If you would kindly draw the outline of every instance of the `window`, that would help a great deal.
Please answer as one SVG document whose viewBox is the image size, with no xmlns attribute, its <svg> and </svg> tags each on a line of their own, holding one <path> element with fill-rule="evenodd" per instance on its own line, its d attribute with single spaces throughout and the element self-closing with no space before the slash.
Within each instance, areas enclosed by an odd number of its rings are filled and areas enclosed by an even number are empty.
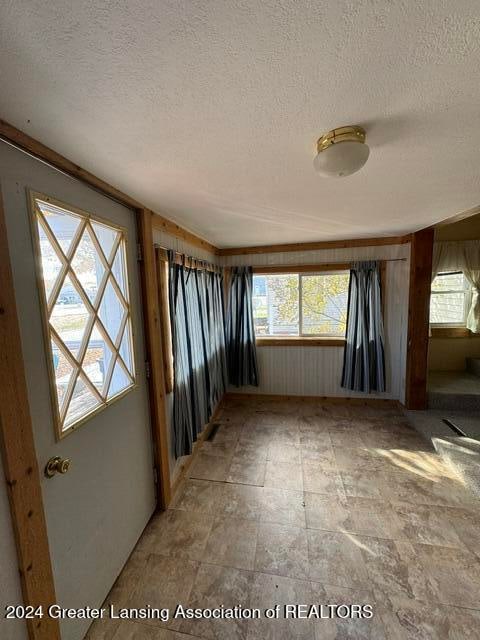
<svg viewBox="0 0 480 640">
<path fill-rule="evenodd" d="M 339 337 L 343 338 L 346 330 L 346 323 L 349 276 L 349 271 L 329 272 L 318 273 L 298 273 L 257 275 L 253 275 L 253 303 L 255 330 L 257 336 L 266 336 Z"/>
<path fill-rule="evenodd" d="M 466 320 L 471 301 L 471 290 L 468 281 L 460 270 L 459 272 L 440 273 L 433 281 L 432 286 L 430 304 L 430 323 L 434 325 L 465 326 Z"/>
<path fill-rule="evenodd" d="M 58 435 L 63 435 L 133 386 L 135 381 L 131 318 L 129 299 L 125 231 L 83 212 L 69 208 L 44 196 L 32 195 L 32 206 L 37 254 L 39 258 L 39 283 L 50 362 L 52 392 Z"/>
</svg>

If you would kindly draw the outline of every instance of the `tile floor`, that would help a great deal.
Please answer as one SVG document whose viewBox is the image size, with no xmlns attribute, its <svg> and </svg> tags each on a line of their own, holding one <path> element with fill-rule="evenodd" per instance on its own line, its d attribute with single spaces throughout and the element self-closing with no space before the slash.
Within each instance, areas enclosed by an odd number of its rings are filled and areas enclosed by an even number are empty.
<svg viewBox="0 0 480 640">
<path fill-rule="evenodd" d="M 372 604 L 375 612 L 372 620 L 321 619 L 226 621 L 194 620 L 146 621 L 109 621 L 93 624 L 87 640 L 192 640 L 199 637 L 214 640 L 334 640 L 428 640 L 466 640 L 480 638 L 480 505 L 452 469 L 439 458 L 396 410 L 349 405 L 235 400 L 226 405 L 218 421 L 220 426 L 213 441 L 204 444 L 168 511 L 151 522 L 106 601 L 118 607 L 141 607 L 147 604 L 174 609 L 178 602 L 190 607 L 242 606 L 265 608 L 279 604 Z"/>
</svg>

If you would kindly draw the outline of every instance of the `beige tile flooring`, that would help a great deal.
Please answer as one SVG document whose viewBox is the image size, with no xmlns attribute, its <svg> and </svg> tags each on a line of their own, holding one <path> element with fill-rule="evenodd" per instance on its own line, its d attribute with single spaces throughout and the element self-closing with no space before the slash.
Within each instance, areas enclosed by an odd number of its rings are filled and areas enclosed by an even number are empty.
<svg viewBox="0 0 480 640">
<path fill-rule="evenodd" d="M 178 602 L 190 607 L 242 606 L 265 608 L 278 604 L 372 604 L 375 616 L 370 620 L 324 619 L 320 620 L 190 621 L 111 621 L 93 624 L 88 640 L 191 640 L 199 637 L 214 640 L 367 639 L 422 640 L 433 639 L 466 640 L 480 637 L 480 505 L 465 489 L 461 480 L 407 424 L 398 410 L 343 404 L 310 404 L 298 402 L 234 400 L 223 409 L 214 441 L 205 442 L 169 510 L 151 522 L 106 601 L 118 607 L 156 606 L 174 609 Z"/>
</svg>

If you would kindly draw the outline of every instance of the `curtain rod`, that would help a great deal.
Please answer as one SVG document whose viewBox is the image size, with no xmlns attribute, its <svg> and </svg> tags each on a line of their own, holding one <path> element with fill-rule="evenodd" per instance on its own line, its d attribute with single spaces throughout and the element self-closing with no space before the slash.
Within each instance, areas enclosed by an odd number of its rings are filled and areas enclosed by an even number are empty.
<svg viewBox="0 0 480 640">
<path fill-rule="evenodd" d="M 158 244 L 154 244 L 155 248 L 165 252 L 163 259 L 168 261 L 168 251 L 174 251 L 177 264 L 184 264 L 189 268 L 198 268 L 198 266 L 207 270 L 218 272 L 226 268 L 227 269 L 237 265 L 217 265 L 206 260 L 187 255 L 176 250 L 169 249 Z M 310 266 L 313 267 L 317 265 L 301 265 L 279 264 L 274 264 L 270 265 L 246 265 L 248 266 L 252 266 L 253 269 L 270 267 L 279 269 L 284 268 L 290 268 Z M 401 258 L 369 259 L 366 261 L 388 262 L 407 261 L 406 257 Z M 336 265 L 343 266 L 360 260 L 351 260 L 346 262 L 332 262 L 327 264 L 332 265 Z M 326 265 L 318 262 L 317 266 L 320 267 Z"/>
<path fill-rule="evenodd" d="M 386 262 L 407 261 L 406 257 L 401 258 L 389 258 L 391 259 L 383 258 L 372 258 L 358 259 L 344 261 L 323 263 L 321 262 L 317 263 L 319 267 L 323 264 L 337 264 L 342 265 L 348 263 L 369 261 Z M 294 266 L 302 266 L 302 264 L 296 265 L 291 265 L 288 263 L 274 263 L 266 265 L 227 265 L 228 267 L 235 266 L 252 266 L 252 268 L 268 266 L 282 267 L 283 266 L 287 267 Z M 309 262 L 304 264 L 310 264 Z"/>
<path fill-rule="evenodd" d="M 155 249 L 159 249 L 164 252 L 163 260 L 168 262 L 168 252 L 173 251 L 176 257 L 175 262 L 180 265 L 185 264 L 186 267 L 192 269 L 201 269 L 216 272 L 220 272 L 223 268 L 223 267 L 202 259 L 193 257 L 172 249 L 168 249 L 157 244 L 155 244 Z"/>
</svg>

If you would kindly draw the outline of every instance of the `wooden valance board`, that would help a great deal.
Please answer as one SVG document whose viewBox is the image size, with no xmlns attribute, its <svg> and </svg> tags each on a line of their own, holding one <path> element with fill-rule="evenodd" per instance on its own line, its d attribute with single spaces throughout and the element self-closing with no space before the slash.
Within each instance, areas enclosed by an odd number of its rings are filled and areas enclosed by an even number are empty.
<svg viewBox="0 0 480 640">
<path fill-rule="evenodd" d="M 200 259 L 184 255 L 178 252 L 175 252 L 175 260 L 176 264 L 183 265 L 190 269 L 206 270 L 207 271 L 214 272 L 221 271 L 222 267 L 216 265 Z M 157 245 L 155 245 L 155 249 L 157 261 L 161 261 L 168 262 L 168 250 Z"/>
</svg>

